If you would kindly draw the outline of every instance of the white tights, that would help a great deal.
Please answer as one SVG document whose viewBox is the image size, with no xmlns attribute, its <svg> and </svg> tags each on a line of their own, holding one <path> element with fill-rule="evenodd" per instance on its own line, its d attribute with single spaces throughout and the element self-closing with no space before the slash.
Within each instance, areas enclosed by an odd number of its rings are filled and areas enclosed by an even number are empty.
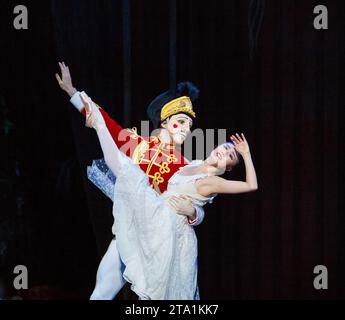
<svg viewBox="0 0 345 320">
<path fill-rule="evenodd" d="M 89 300 L 112 300 L 118 293 L 122 288 L 126 282 L 122 275 L 124 267 L 119 255 L 118 251 L 116 247 L 116 240 L 112 240 L 109 246 L 107 251 L 103 257 L 98 269 L 97 274 L 96 285 L 92 294 Z"/>
</svg>

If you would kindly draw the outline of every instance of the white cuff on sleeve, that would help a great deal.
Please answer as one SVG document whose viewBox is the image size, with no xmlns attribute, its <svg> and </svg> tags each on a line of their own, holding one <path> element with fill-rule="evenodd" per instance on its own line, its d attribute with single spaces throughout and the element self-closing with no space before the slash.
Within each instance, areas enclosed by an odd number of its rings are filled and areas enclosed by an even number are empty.
<svg viewBox="0 0 345 320">
<path fill-rule="evenodd" d="M 204 218 L 204 212 L 203 208 L 196 206 L 193 207 L 196 209 L 196 218 L 197 219 L 193 220 L 188 219 L 188 221 L 189 225 L 193 226 L 197 226 L 202 223 L 202 222 Z"/>
<path fill-rule="evenodd" d="M 83 103 L 80 97 L 80 92 L 78 91 L 71 97 L 70 101 L 76 109 L 80 112 L 82 111 L 83 107 Z M 83 92 L 87 97 L 87 95 L 83 90 L 82 94 Z"/>
</svg>

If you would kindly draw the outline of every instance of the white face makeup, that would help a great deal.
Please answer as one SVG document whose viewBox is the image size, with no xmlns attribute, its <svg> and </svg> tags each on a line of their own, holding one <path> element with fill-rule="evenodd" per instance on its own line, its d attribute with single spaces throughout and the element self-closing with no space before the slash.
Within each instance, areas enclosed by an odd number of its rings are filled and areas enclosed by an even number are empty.
<svg viewBox="0 0 345 320">
<path fill-rule="evenodd" d="M 207 158 L 207 162 L 212 165 L 220 169 L 224 169 L 226 168 L 233 167 L 237 164 L 239 160 L 234 145 L 230 143 L 223 143 L 225 144 L 220 145 L 212 151 L 209 157 Z"/>
<path fill-rule="evenodd" d="M 173 143 L 179 145 L 183 144 L 189 133 L 192 125 L 192 119 L 188 116 L 184 114 L 179 114 L 171 116 L 169 119 L 168 118 L 165 124 L 162 124 L 163 127 L 167 129 L 171 137 Z"/>
</svg>

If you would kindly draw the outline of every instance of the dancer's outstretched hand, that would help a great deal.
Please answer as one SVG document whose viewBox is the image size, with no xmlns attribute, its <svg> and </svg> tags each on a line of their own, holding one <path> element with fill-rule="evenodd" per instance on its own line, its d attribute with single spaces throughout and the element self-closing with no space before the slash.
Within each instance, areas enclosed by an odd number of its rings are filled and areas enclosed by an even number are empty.
<svg viewBox="0 0 345 320">
<path fill-rule="evenodd" d="M 81 99 L 86 112 L 86 123 L 85 125 L 90 128 L 100 129 L 106 127 L 104 119 L 101 113 L 98 108 L 92 101 L 85 93 L 81 93 L 80 96 Z"/>
<path fill-rule="evenodd" d="M 65 91 L 71 98 L 77 91 L 72 84 L 72 80 L 68 65 L 67 67 L 64 62 L 59 62 L 59 66 L 61 71 L 61 77 L 56 73 L 55 75 L 59 85 L 61 89 Z"/>
<path fill-rule="evenodd" d="M 250 151 L 248 143 L 243 133 L 242 132 L 241 136 L 237 133 L 234 135 L 233 135 L 230 137 L 235 146 L 236 151 L 238 151 L 242 156 L 245 154 L 250 153 Z"/>
<path fill-rule="evenodd" d="M 90 98 L 83 93 L 81 93 L 80 96 L 81 99 L 86 112 L 86 123 L 85 125 L 90 128 L 93 128 L 95 123 L 95 119 L 93 110 L 92 106 L 92 102 Z"/>
<path fill-rule="evenodd" d="M 86 113 L 86 118 L 85 125 L 90 128 L 99 129 L 104 128 L 106 127 L 104 119 L 101 113 L 98 108 L 92 101 L 85 93 L 80 93 L 80 98 L 83 103 Z"/>
</svg>

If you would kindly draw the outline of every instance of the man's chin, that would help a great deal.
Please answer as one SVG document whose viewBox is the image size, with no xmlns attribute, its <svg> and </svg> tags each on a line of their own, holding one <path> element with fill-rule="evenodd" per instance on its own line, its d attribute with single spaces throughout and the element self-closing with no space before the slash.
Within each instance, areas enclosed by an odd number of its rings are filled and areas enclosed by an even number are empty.
<svg viewBox="0 0 345 320">
<path fill-rule="evenodd" d="M 185 139 L 181 137 L 182 138 L 174 138 L 173 140 L 175 145 L 182 145 L 184 143 Z"/>
</svg>

